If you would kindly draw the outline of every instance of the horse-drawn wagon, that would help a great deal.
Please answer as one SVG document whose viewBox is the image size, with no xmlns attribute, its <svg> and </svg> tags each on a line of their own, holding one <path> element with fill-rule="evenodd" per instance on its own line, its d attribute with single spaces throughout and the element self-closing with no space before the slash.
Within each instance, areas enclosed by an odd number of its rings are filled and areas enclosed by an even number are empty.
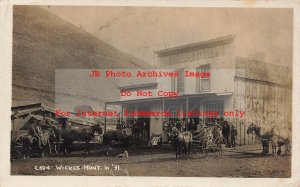
<svg viewBox="0 0 300 187">
<path fill-rule="evenodd" d="M 202 128 L 199 132 L 195 132 L 193 137 L 192 144 L 192 149 L 194 153 L 195 153 L 199 152 L 203 154 L 203 157 L 207 157 L 212 153 L 216 155 L 216 156 L 221 155 L 224 153 L 224 148 L 227 143 L 226 139 L 223 137 L 222 137 L 217 128 L 218 127 L 209 127 L 207 128 Z"/>
</svg>

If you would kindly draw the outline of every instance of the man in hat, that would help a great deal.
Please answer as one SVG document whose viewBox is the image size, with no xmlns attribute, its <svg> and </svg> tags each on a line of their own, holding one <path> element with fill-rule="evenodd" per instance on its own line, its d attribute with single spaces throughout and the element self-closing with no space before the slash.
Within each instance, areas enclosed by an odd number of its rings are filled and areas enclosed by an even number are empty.
<svg viewBox="0 0 300 187">
<path fill-rule="evenodd" d="M 219 130 L 223 128 L 219 125 L 217 120 L 215 118 L 213 125 L 213 127 L 211 128 L 213 128 L 212 132 L 213 136 L 213 138 L 216 138 L 221 136 L 221 134 Z"/>
<path fill-rule="evenodd" d="M 235 149 L 236 147 L 236 141 L 237 131 L 233 125 L 232 124 L 231 133 L 231 147 Z"/>
<path fill-rule="evenodd" d="M 142 124 L 142 135 L 143 141 L 148 142 L 149 136 L 149 126 L 146 121 L 143 121 Z"/>
<path fill-rule="evenodd" d="M 43 121 L 47 126 L 51 128 L 55 131 L 57 130 L 57 128 L 55 124 L 53 123 L 51 119 L 52 115 L 50 113 L 49 116 L 45 115 L 43 119 Z"/>
<path fill-rule="evenodd" d="M 189 122 L 188 127 L 188 131 L 195 131 L 197 128 L 196 123 L 194 118 L 192 118 Z"/>
<path fill-rule="evenodd" d="M 120 119 L 118 119 L 116 127 L 116 130 L 120 130 L 121 128 L 121 124 L 122 126 Z"/>
<path fill-rule="evenodd" d="M 38 120 L 34 119 L 33 122 L 33 124 L 29 127 L 28 131 L 28 135 L 31 135 L 32 137 L 37 139 L 38 143 L 38 147 L 41 148 L 41 135 L 42 135 L 40 123 Z"/>
<path fill-rule="evenodd" d="M 202 131 L 206 128 L 206 124 L 201 120 L 203 119 L 199 119 L 199 123 L 197 124 L 196 131 L 198 132 Z"/>
<path fill-rule="evenodd" d="M 181 131 L 182 131 L 182 122 L 178 119 L 177 118 L 176 124 L 177 125 L 175 125 L 178 130 Z"/>
<path fill-rule="evenodd" d="M 226 146 L 230 147 L 230 145 L 228 145 L 229 143 L 230 127 L 227 121 L 226 120 L 223 122 L 222 133 L 223 137 L 226 139 L 227 145 Z"/>
</svg>

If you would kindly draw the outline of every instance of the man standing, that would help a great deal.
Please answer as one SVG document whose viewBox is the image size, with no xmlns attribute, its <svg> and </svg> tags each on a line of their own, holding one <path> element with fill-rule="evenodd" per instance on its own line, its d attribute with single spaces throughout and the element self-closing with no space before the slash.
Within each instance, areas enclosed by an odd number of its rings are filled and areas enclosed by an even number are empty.
<svg viewBox="0 0 300 187">
<path fill-rule="evenodd" d="M 227 147 L 230 147 L 229 141 L 230 127 L 227 121 L 225 120 L 223 123 L 222 134 L 224 138 L 225 138 L 227 143 Z"/>
<path fill-rule="evenodd" d="M 205 127 L 204 122 L 203 124 L 202 119 L 199 119 L 199 122 L 196 128 L 197 133 L 198 132 L 202 131 Z"/>
<path fill-rule="evenodd" d="M 143 126 L 142 124 L 143 132 L 143 138 L 145 142 L 148 142 L 149 138 L 148 133 L 149 135 L 149 127 L 146 121 L 143 121 Z"/>
<path fill-rule="evenodd" d="M 45 124 L 50 127 L 54 129 L 56 129 L 56 128 L 55 124 L 51 121 L 51 114 L 49 114 L 49 117 L 45 115 L 43 119 Z"/>
<path fill-rule="evenodd" d="M 221 136 L 219 129 L 221 128 L 221 129 L 223 128 L 219 125 L 217 120 L 214 120 L 213 126 L 212 129 L 213 127 L 212 132 L 213 138 L 216 138 Z"/>
<path fill-rule="evenodd" d="M 236 147 L 236 140 L 237 132 L 234 126 L 232 124 L 231 133 L 231 147 L 235 149 Z"/>
<path fill-rule="evenodd" d="M 32 137 L 37 139 L 38 143 L 38 147 L 41 148 L 41 136 L 42 134 L 40 124 L 36 119 L 34 119 L 33 124 L 29 127 L 28 131 L 28 135 L 31 135 Z"/>
<path fill-rule="evenodd" d="M 193 117 L 189 122 L 188 127 L 188 131 L 195 131 L 197 127 L 196 126 L 195 120 Z"/>
<path fill-rule="evenodd" d="M 121 130 L 121 124 L 122 126 L 120 119 L 117 121 L 116 130 Z"/>
<path fill-rule="evenodd" d="M 177 118 L 176 127 L 179 131 L 182 131 L 182 124 L 180 120 L 178 119 Z"/>
<path fill-rule="evenodd" d="M 125 121 L 122 121 L 122 129 L 126 129 L 127 124 L 126 123 Z"/>
</svg>

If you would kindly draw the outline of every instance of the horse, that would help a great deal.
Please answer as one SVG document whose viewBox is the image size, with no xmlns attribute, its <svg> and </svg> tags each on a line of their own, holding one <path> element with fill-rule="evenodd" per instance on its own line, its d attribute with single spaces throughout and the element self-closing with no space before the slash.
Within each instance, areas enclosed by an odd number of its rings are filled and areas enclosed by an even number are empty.
<svg viewBox="0 0 300 187">
<path fill-rule="evenodd" d="M 16 144 L 21 145 L 22 145 L 23 151 L 23 159 L 29 158 L 30 156 L 31 151 L 34 150 L 34 152 L 40 151 L 40 156 L 43 158 L 45 155 L 45 149 L 49 148 L 50 145 L 49 140 L 51 138 L 56 138 L 55 132 L 51 129 L 47 130 L 43 130 L 41 136 L 41 145 L 39 148 L 37 138 L 27 134 L 28 135 L 23 135 L 19 137 L 16 141 Z"/>
<path fill-rule="evenodd" d="M 104 150 L 107 156 L 109 155 L 109 151 L 112 147 L 112 146 L 117 144 L 121 146 L 123 150 L 124 151 L 128 150 L 133 143 L 133 137 L 131 129 L 128 129 L 124 130 L 110 130 L 106 131 L 103 135 L 103 144 L 105 149 Z"/>
<path fill-rule="evenodd" d="M 177 162 L 183 159 L 183 153 L 185 154 L 185 158 L 188 159 L 190 155 L 191 144 L 192 142 L 193 137 L 191 132 L 185 132 L 173 131 L 173 133 L 169 134 L 170 141 L 174 147 L 175 149 L 176 156 L 176 160 Z"/>
<path fill-rule="evenodd" d="M 62 144 L 64 153 L 65 155 L 68 151 L 69 153 L 71 152 L 70 145 L 75 141 L 84 141 L 85 143 L 85 154 L 89 154 L 89 142 L 93 140 L 95 137 L 94 133 L 96 132 L 99 134 L 103 134 L 103 131 L 100 125 L 98 124 L 97 124 L 90 126 L 86 126 L 82 128 L 73 128 L 75 129 L 66 128 L 62 130 L 61 139 L 62 137 Z"/>
<path fill-rule="evenodd" d="M 249 134 L 253 132 L 254 132 L 257 137 L 261 140 L 263 149 L 262 153 L 265 154 L 267 154 L 269 151 L 269 143 L 271 134 L 269 133 L 262 134 L 261 131 L 261 127 L 256 125 L 252 123 L 252 125 L 251 123 L 247 130 L 247 134 Z"/>
<path fill-rule="evenodd" d="M 285 146 L 285 154 L 290 154 L 291 146 L 291 132 L 289 130 L 285 129 L 281 129 L 273 127 L 271 131 L 271 132 L 273 136 L 271 137 L 271 141 L 275 143 L 278 147 L 278 151 L 276 152 L 276 146 L 272 148 L 275 149 L 275 151 L 274 152 L 279 155 L 281 154 L 281 147 L 284 146 Z"/>
<path fill-rule="evenodd" d="M 132 128 L 131 128 L 132 130 L 132 134 L 135 144 L 140 144 L 141 142 L 141 138 L 143 130 L 141 126 L 138 124 L 133 124 Z"/>
<path fill-rule="evenodd" d="M 280 130 L 274 127 L 263 128 L 259 126 L 252 123 L 248 128 L 247 130 L 247 134 L 254 132 L 256 136 L 260 139 L 261 139 L 263 148 L 263 153 L 268 153 L 269 146 L 269 142 L 271 143 L 272 147 L 272 153 L 275 157 L 276 155 L 281 153 L 281 146 L 285 145 L 285 154 L 289 154 L 290 152 L 291 143 L 290 138 L 290 133 L 285 130 L 280 131 Z M 277 144 L 278 146 L 278 150 L 276 153 Z"/>
<path fill-rule="evenodd" d="M 186 131 L 186 132 L 179 133 L 178 138 L 183 142 L 182 146 L 183 144 L 183 150 L 187 159 L 188 159 L 190 155 L 191 145 L 193 137 L 191 132 Z"/>
</svg>

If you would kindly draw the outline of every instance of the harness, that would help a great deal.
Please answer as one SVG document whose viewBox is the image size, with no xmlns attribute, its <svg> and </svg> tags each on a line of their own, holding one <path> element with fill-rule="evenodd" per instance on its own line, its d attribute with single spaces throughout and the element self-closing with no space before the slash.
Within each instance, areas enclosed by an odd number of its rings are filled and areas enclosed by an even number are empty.
<svg viewBox="0 0 300 187">
<path fill-rule="evenodd" d="M 189 132 L 183 132 L 178 134 L 178 139 L 181 141 L 185 141 L 183 142 L 190 143 L 188 142 L 192 141 L 192 134 Z"/>
</svg>

